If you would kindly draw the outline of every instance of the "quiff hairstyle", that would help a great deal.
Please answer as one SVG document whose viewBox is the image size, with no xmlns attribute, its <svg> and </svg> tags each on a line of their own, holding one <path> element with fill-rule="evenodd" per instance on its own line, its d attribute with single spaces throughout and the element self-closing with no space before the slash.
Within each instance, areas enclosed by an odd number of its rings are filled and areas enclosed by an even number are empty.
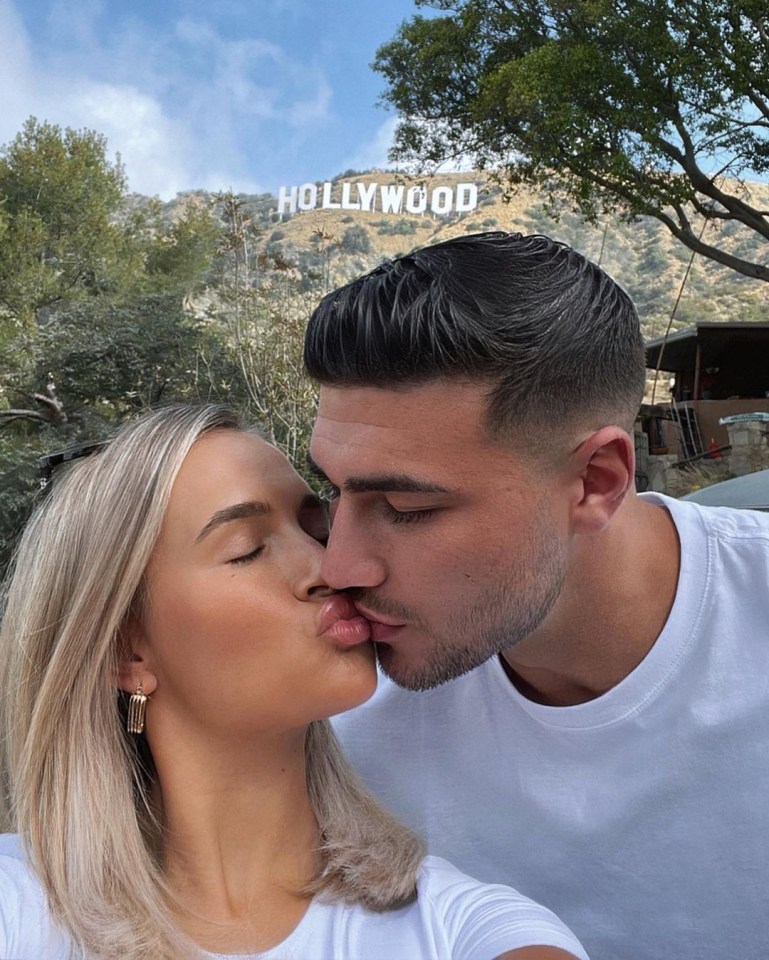
<svg viewBox="0 0 769 960">
<path fill-rule="evenodd" d="M 119 668 L 129 652 L 123 644 L 121 627 L 131 612 L 141 607 L 144 573 L 158 537 L 176 475 L 195 440 L 214 430 L 243 430 L 231 410 L 214 405 L 169 407 L 145 416 L 123 430 L 102 451 L 72 466 L 34 515 L 21 540 L 8 586 L 5 613 L 0 631 L 0 679 L 4 718 L 3 767 L 13 823 L 44 889 L 54 918 L 90 960 L 171 960 L 200 954 L 176 929 L 161 866 L 161 823 L 150 797 L 155 776 L 149 751 L 125 732 L 125 697 L 115 686 Z M 322 838 L 321 871 L 308 891 L 379 910 L 395 909 L 414 899 L 416 871 L 424 853 L 421 841 L 392 817 L 363 789 L 344 758 L 327 721 L 310 723 L 305 744 L 308 789 Z"/>
<path fill-rule="evenodd" d="M 544 236 L 495 232 L 464 236 L 430 246 L 386 262 L 367 274 L 325 296 L 311 316 L 305 339 L 305 363 L 309 375 L 326 385 L 396 388 L 413 386 L 447 378 L 488 384 L 487 426 L 491 435 L 502 439 L 517 432 L 525 436 L 577 422 L 597 427 L 611 422 L 630 430 L 640 405 L 645 381 L 645 354 L 637 314 L 627 294 L 602 270 L 568 246 Z"/>
</svg>

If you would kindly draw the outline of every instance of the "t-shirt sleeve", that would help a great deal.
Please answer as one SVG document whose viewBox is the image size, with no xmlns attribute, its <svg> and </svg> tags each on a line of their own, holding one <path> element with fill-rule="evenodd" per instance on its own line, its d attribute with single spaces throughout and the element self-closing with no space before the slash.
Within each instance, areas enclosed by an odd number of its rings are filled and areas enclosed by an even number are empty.
<svg viewBox="0 0 769 960">
<path fill-rule="evenodd" d="M 0 958 L 15 958 L 19 951 L 18 938 L 21 914 L 22 886 L 20 882 L 20 872 L 18 862 L 10 857 L 0 855 Z"/>
<path fill-rule="evenodd" d="M 22 859 L 0 853 L 0 960 L 63 960 L 70 955 L 65 940 L 52 925 L 42 889 L 27 864 Z"/>
<path fill-rule="evenodd" d="M 435 920 L 442 926 L 453 960 L 492 960 L 509 950 L 536 945 L 556 947 L 568 952 L 580 960 L 589 960 L 586 952 L 574 935 L 551 911 L 525 897 L 510 887 L 494 884 L 483 884 L 465 875 L 441 858 L 429 857 L 425 860 L 419 880 L 419 896 L 429 901 L 435 912 Z"/>
</svg>

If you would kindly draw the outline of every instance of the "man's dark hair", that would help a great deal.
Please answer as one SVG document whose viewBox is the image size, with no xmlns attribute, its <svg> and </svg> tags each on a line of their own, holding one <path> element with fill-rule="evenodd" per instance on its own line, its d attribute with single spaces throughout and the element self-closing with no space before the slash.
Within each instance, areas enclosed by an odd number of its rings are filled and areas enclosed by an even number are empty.
<svg viewBox="0 0 769 960">
<path fill-rule="evenodd" d="M 630 429 L 642 398 L 645 378 L 645 353 L 637 314 L 627 294 L 601 269 L 569 247 L 546 237 L 496 232 L 464 236 L 423 248 L 383 264 L 368 274 L 325 296 L 311 316 L 305 340 L 305 363 L 309 374 L 323 384 L 395 388 L 449 378 L 485 382 L 489 385 L 488 425 L 493 435 L 503 435 L 512 429 L 551 426 L 597 417 Z"/>
</svg>

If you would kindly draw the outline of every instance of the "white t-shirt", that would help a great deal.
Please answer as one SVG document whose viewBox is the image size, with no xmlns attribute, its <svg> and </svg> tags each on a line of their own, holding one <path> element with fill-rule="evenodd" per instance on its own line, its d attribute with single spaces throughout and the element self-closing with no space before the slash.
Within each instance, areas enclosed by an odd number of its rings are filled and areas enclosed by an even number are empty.
<svg viewBox="0 0 769 960">
<path fill-rule="evenodd" d="M 351 906 L 315 899 L 294 931 L 280 945 L 260 954 L 240 955 L 203 954 L 213 960 L 378 960 L 491 960 L 506 951 L 524 946 L 543 945 L 559 947 L 582 960 L 588 957 L 571 932 L 549 911 L 507 887 L 481 884 L 464 875 L 444 860 L 428 856 L 419 870 L 417 901 L 401 910 L 375 914 L 359 906 Z M 68 942 L 50 918 L 42 888 L 20 852 L 17 837 L 8 834 L 0 839 L 0 960 L 70 960 Z"/>
<path fill-rule="evenodd" d="M 680 534 L 682 561 L 675 602 L 662 633 L 642 663 L 616 687 L 593 701 L 570 707 L 549 707 L 526 700 L 509 681 L 497 658 L 458 680 L 427 692 L 410 693 L 383 679 L 373 701 L 336 719 L 335 727 L 352 761 L 374 793 L 428 838 L 429 850 L 484 881 L 510 884 L 555 911 L 574 931 L 595 960 L 767 960 L 769 952 L 769 514 L 718 509 L 646 495 L 669 509 Z"/>
</svg>

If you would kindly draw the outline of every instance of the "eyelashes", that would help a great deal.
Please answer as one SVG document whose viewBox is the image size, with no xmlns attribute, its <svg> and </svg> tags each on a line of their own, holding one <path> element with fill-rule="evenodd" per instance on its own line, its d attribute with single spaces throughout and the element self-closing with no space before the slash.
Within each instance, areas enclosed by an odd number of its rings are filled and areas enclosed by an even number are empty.
<svg viewBox="0 0 769 960">
<path fill-rule="evenodd" d="M 437 509 L 433 507 L 424 509 L 404 510 L 397 510 L 385 500 L 381 500 L 381 509 L 389 522 L 396 524 L 403 524 L 414 523 L 427 519 L 436 513 Z M 327 482 L 320 488 L 319 495 L 322 501 L 329 509 L 332 521 L 340 495 L 341 489 Z"/>
<path fill-rule="evenodd" d="M 414 523 L 426 519 L 436 512 L 432 509 L 428 509 L 408 511 L 398 511 L 388 504 L 386 504 L 385 511 L 386 515 L 391 522 L 395 524 L 403 524 Z"/>
<path fill-rule="evenodd" d="M 235 565 L 245 564 L 257 558 L 264 550 L 264 545 L 260 545 L 247 554 L 231 559 L 228 563 Z"/>
</svg>

